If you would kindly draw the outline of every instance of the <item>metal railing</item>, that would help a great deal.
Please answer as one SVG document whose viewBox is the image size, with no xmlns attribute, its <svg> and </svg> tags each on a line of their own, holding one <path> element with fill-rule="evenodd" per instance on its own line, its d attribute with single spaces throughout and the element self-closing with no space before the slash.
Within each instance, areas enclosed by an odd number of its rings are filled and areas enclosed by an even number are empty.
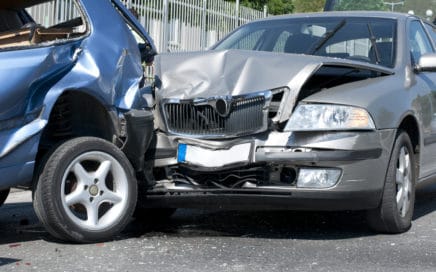
<svg viewBox="0 0 436 272">
<path fill-rule="evenodd" d="M 262 12 L 245 7 L 239 5 L 239 0 L 235 3 L 222 0 L 123 0 L 122 2 L 130 9 L 137 13 L 138 18 L 153 39 L 159 52 L 168 52 L 204 50 L 212 45 L 238 26 L 252 20 L 262 18 L 268 16 L 266 6 Z"/>
<path fill-rule="evenodd" d="M 267 10 L 265 5 L 264 11 L 259 11 L 239 5 L 239 0 L 235 2 L 230 2 L 222 0 L 121 0 L 127 7 L 136 14 L 140 22 L 145 28 L 153 39 L 159 52 L 168 52 L 204 50 L 215 43 L 237 27 L 252 20 L 262 18 L 267 16 Z M 29 13 L 41 24 L 46 25 L 52 25 L 78 16 L 77 10 L 74 6 L 74 0 L 52 0 L 54 1 L 32 7 L 28 9 Z"/>
<path fill-rule="evenodd" d="M 73 0 L 55 0 L 53 1 L 39 4 L 27 9 L 30 15 L 34 18 L 37 23 L 47 27 L 70 20 L 79 16 L 81 16 Z"/>
</svg>

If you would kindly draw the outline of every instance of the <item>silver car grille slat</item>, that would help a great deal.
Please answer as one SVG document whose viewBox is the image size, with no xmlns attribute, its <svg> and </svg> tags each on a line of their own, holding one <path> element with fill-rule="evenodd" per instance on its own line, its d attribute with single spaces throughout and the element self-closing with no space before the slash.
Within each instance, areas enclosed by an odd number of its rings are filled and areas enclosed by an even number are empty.
<svg viewBox="0 0 436 272">
<path fill-rule="evenodd" d="M 265 110 L 264 112 L 266 100 L 265 96 L 256 96 L 252 97 L 235 99 L 231 101 L 232 107 L 229 115 L 224 117 L 218 114 L 215 108 L 210 104 L 200 105 L 195 105 L 193 101 L 167 102 L 163 104 L 164 117 L 169 131 L 176 134 L 206 136 L 216 135 L 214 136 L 244 135 L 260 131 L 266 126 Z"/>
</svg>

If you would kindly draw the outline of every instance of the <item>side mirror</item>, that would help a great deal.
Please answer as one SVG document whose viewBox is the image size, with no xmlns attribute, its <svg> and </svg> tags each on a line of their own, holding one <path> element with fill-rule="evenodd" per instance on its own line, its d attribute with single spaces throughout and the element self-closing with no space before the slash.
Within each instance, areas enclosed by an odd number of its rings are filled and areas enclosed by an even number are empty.
<svg viewBox="0 0 436 272">
<path fill-rule="evenodd" d="M 416 70 L 419 72 L 436 72 L 436 53 L 427 53 L 429 54 L 425 54 L 420 57 Z"/>
</svg>

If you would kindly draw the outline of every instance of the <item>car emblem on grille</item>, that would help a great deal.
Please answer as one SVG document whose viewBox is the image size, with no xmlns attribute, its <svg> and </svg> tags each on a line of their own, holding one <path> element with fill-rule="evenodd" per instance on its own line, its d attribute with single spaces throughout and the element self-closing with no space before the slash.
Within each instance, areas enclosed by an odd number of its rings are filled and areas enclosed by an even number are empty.
<svg viewBox="0 0 436 272">
<path fill-rule="evenodd" d="M 215 109 L 218 114 L 222 117 L 228 117 L 231 111 L 232 105 L 232 101 L 226 99 L 220 98 L 216 100 L 215 105 Z"/>
</svg>

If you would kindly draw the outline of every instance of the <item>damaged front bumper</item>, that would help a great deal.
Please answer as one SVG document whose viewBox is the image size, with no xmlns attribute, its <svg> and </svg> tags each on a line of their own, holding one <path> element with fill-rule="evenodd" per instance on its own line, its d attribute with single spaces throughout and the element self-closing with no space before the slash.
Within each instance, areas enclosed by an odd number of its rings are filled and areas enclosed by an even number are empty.
<svg viewBox="0 0 436 272">
<path fill-rule="evenodd" d="M 391 129 L 388 130 L 346 132 L 292 132 L 286 133 L 274 132 L 259 134 L 254 138 L 249 136 L 231 140 L 209 141 L 158 134 L 154 156 L 154 166 L 158 169 L 166 169 L 164 177 L 156 180 L 148 194 L 148 205 L 155 206 L 186 207 L 214 207 L 246 209 L 280 209 L 351 210 L 369 209 L 377 207 L 380 201 L 388 162 L 396 131 Z"/>
</svg>

